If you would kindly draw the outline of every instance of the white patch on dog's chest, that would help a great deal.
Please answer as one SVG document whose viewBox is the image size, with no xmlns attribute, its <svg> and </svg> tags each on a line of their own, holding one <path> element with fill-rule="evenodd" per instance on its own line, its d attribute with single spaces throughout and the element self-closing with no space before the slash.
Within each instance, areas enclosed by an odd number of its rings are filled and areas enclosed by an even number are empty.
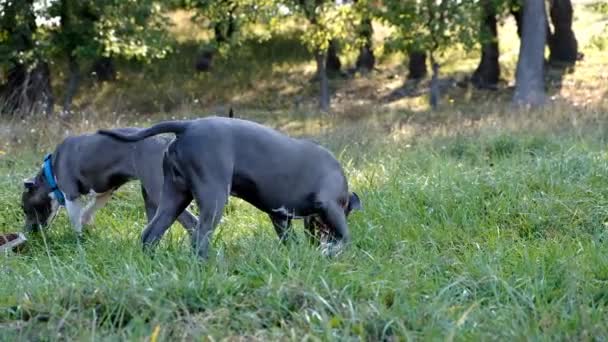
<svg viewBox="0 0 608 342">
<path fill-rule="evenodd" d="M 51 213 L 45 223 L 45 224 L 49 224 L 49 222 L 51 222 L 57 214 L 60 207 L 60 205 L 53 192 L 51 192 L 50 194 L 49 192 L 49 197 L 51 200 Z"/>
</svg>

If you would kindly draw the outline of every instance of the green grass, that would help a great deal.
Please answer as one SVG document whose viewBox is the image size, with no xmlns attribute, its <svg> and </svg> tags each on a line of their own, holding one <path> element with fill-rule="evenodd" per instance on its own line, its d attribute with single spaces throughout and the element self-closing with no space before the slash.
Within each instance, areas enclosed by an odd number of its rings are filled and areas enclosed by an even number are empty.
<svg viewBox="0 0 608 342">
<path fill-rule="evenodd" d="M 608 154 L 604 149 L 604 130 L 596 129 L 581 136 L 571 130 L 557 134 L 493 132 L 418 140 L 413 146 L 379 141 L 374 146 L 336 145 L 354 188 L 363 197 L 364 211 L 355 213 L 350 221 L 354 244 L 336 259 L 326 259 L 305 243 L 282 249 L 265 215 L 241 201 L 233 200 L 215 236 L 210 261 L 198 263 L 189 251 L 188 241 L 179 225 L 173 227 L 152 259 L 140 252 L 139 235 L 145 223 L 143 207 L 135 182 L 122 190 L 98 216 L 95 224 L 82 241 L 75 238 L 63 213 L 45 234 L 32 237 L 24 253 L 0 258 L 0 340 L 65 339 L 139 340 L 151 336 L 157 326 L 159 340 L 237 337 L 290 340 L 313 339 L 486 339 L 588 339 L 608 336 L 608 250 L 605 245 L 608 234 Z M 39 161 L 29 153 L 1 159 L 0 231 L 15 231 L 22 220 L 18 204 L 19 182 Z M 302 224 L 295 225 L 302 239 Z"/>
<path fill-rule="evenodd" d="M 210 260 L 202 263 L 191 256 L 188 239 L 178 224 L 167 233 L 153 258 L 142 253 L 139 240 L 146 218 L 136 181 L 120 190 L 81 240 L 75 237 L 63 211 L 46 233 L 32 236 L 21 254 L 0 255 L 0 341 L 28 340 L 209 340 L 247 338 L 262 340 L 512 340 L 575 340 L 608 339 L 608 153 L 605 148 L 608 126 L 608 112 L 605 51 L 592 40 L 600 36 L 606 21 L 577 3 L 575 27 L 585 59 L 578 63 L 574 72 L 549 77 L 550 104 L 541 112 L 513 112 L 510 89 L 494 92 L 449 88 L 439 110 L 429 112 L 424 95 L 388 103 L 380 99 L 404 84 L 405 66 L 402 54 L 379 54 L 379 70 L 365 77 L 332 80 L 332 115 L 315 115 L 317 85 L 309 81 L 315 65 L 292 29 L 262 44 L 249 39 L 232 54 L 218 58 L 215 70 L 207 74 L 194 74 L 191 67 L 198 48 L 208 36 L 185 22 L 176 28 L 177 52 L 166 60 L 143 66 L 118 60 L 119 81 L 100 85 L 85 84 L 75 103 L 80 110 L 74 116 L 48 122 L 0 121 L 0 232 L 20 231 L 23 221 L 19 200 L 22 179 L 36 172 L 43 156 L 67 135 L 113 126 L 145 126 L 162 119 L 188 117 L 214 112 L 223 115 L 227 106 L 235 105 L 237 116 L 253 119 L 298 135 L 312 135 L 337 154 L 345 166 L 353 189 L 361 195 L 364 211 L 355 213 L 349 221 L 354 243 L 337 258 L 327 259 L 306 243 L 282 248 L 265 214 L 233 198 L 215 235 Z M 504 78 L 512 83 L 517 52 L 512 21 L 501 27 L 501 62 Z M 445 76 L 470 75 L 479 52 L 453 50 L 443 56 Z M 303 241 L 301 222 L 294 226 Z"/>
</svg>

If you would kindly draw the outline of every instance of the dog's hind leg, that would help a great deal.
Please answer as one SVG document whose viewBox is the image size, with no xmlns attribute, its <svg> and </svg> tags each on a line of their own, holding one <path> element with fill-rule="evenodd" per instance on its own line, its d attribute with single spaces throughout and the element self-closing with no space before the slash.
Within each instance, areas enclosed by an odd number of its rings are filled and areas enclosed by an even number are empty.
<svg viewBox="0 0 608 342">
<path fill-rule="evenodd" d="M 177 219 L 178 221 L 191 236 L 195 229 L 198 222 L 195 216 L 186 209 L 179 215 Z M 145 205 L 146 215 L 149 223 L 155 215 L 158 205 L 153 200 L 143 185 L 141 187 L 142 195 Z"/>
<path fill-rule="evenodd" d="M 208 255 L 209 244 L 214 230 L 217 225 L 220 221 L 223 213 L 224 208 L 228 198 L 228 194 L 225 186 L 221 186 L 221 182 L 207 182 L 203 184 L 199 184 L 195 190 L 195 194 L 200 212 L 199 220 L 197 228 L 192 237 L 192 245 L 195 252 L 201 259 L 206 259 Z"/>
<path fill-rule="evenodd" d="M 142 234 L 142 243 L 145 249 L 152 247 L 160 240 L 165 232 L 177 218 L 185 209 L 192 200 L 192 195 L 190 191 L 179 184 L 177 184 L 165 158 L 164 167 L 164 181 L 158 208 L 153 217 L 144 230 Z"/>
<path fill-rule="evenodd" d="M 142 195 L 144 202 L 145 209 L 148 222 L 150 222 L 153 218 L 156 212 L 157 208 L 157 204 L 153 202 L 144 186 L 142 184 L 141 189 Z"/>
<path fill-rule="evenodd" d="M 192 235 L 196 229 L 198 222 L 197 218 L 190 212 L 186 209 L 179 215 L 177 219 L 178 221 L 190 235 Z"/>
</svg>

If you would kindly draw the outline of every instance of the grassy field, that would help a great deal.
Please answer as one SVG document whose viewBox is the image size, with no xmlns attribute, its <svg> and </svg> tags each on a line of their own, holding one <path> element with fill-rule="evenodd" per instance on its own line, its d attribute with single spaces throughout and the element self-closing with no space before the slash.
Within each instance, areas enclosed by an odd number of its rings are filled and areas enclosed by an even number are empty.
<svg viewBox="0 0 608 342">
<path fill-rule="evenodd" d="M 185 80 L 195 43 L 183 42 L 184 55 L 155 65 L 124 70 L 118 83 L 101 85 L 77 98 L 81 111 L 72 117 L 48 122 L 2 121 L 0 131 L 0 232 L 20 231 L 23 221 L 20 204 L 21 180 L 37 171 L 45 154 L 67 135 L 109 126 L 148 125 L 161 119 L 203 115 L 235 105 L 239 116 L 254 119 L 293 134 L 313 136 L 342 160 L 352 188 L 361 195 L 364 210 L 350 216 L 353 244 L 336 258 L 327 259 L 305 242 L 300 221 L 294 226 L 302 243 L 282 248 L 266 216 L 240 200 L 232 199 L 214 238 L 209 262 L 201 263 L 190 253 L 189 242 L 180 225 L 172 227 L 152 258 L 142 253 L 138 239 L 146 221 L 137 181 L 125 186 L 99 214 L 82 239 L 75 238 L 64 211 L 43 234 L 32 235 L 24 252 L 0 256 L 0 341 L 29 340 L 335 340 L 608 340 L 608 136 L 608 64 L 604 52 L 591 43 L 607 20 L 582 11 L 575 21 L 585 58 L 572 73 L 549 74 L 549 104 L 544 110 L 518 111 L 507 105 L 512 92 L 507 86 L 498 93 L 456 88 L 447 91 L 439 111 L 429 112 L 423 95 L 392 101 L 380 100 L 403 84 L 403 66 L 399 56 L 382 56 L 380 70 L 366 77 L 332 81 L 334 99 L 332 115 L 313 113 L 315 86 L 310 84 L 312 60 L 291 38 L 271 40 L 257 47 L 245 44 L 235 58 L 220 60 L 216 71 Z M 456 51 L 445 57 L 448 75 L 457 77 L 475 65 L 476 54 Z M 506 79 L 513 75 L 512 31 L 503 28 L 502 61 Z M 188 27 L 176 27 L 176 34 L 193 34 Z"/>
<path fill-rule="evenodd" d="M 342 157 L 354 188 L 361 193 L 365 209 L 351 217 L 353 245 L 336 259 L 326 259 L 305 243 L 282 249 L 266 217 L 242 202 L 233 200 L 217 232 L 210 262 L 200 263 L 193 258 L 181 226 L 174 226 L 153 259 L 140 252 L 139 234 L 145 223 L 142 204 L 135 183 L 117 194 L 82 240 L 76 240 L 63 214 L 44 235 L 33 237 L 23 254 L 2 258 L 0 290 L 0 335 L 3 340 L 69 339 L 143 339 L 148 337 L 198 339 L 204 336 L 292 340 L 346 338 L 374 340 L 397 338 L 487 339 L 502 338 L 590 339 L 608 335 L 608 250 L 605 245 L 608 234 L 608 154 L 605 150 L 606 126 L 578 133 L 513 133 L 507 131 L 437 138 L 406 145 L 378 144 L 364 147 L 344 146 Z M 26 154 L 2 162 L 0 227 L 4 230 L 16 230 L 21 215 L 18 203 L 19 181 L 38 161 L 37 156 Z M 295 226 L 303 239 L 301 224 Z"/>
</svg>

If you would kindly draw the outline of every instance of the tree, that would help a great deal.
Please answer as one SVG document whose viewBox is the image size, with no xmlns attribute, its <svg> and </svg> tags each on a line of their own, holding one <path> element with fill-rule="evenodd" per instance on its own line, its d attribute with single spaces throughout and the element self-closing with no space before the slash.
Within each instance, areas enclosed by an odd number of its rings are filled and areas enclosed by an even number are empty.
<svg viewBox="0 0 608 342">
<path fill-rule="evenodd" d="M 480 31 L 480 39 L 482 52 L 480 61 L 472 76 L 471 82 L 478 88 L 494 89 L 498 84 L 500 77 L 499 52 L 497 24 L 497 6 L 496 1 L 490 0 L 481 0 L 482 11 L 482 17 Z"/>
<path fill-rule="evenodd" d="M 419 80 L 425 77 L 428 73 L 426 60 L 427 56 L 426 52 L 416 50 L 412 48 L 408 52 L 409 61 L 408 64 L 408 79 L 415 80 Z"/>
<path fill-rule="evenodd" d="M 471 24 L 476 22 L 477 5 L 475 0 L 450 1 L 446 0 L 403 1 L 397 0 L 385 0 L 383 5 L 378 11 L 377 15 L 386 22 L 396 28 L 396 33 L 391 36 L 387 43 L 388 50 L 398 50 L 406 52 L 410 57 L 410 70 L 413 79 L 426 75 L 426 63 L 427 53 L 432 62 L 448 47 L 458 44 L 465 44 L 468 48 L 476 42 L 477 32 Z"/>
<path fill-rule="evenodd" d="M 52 112 L 54 99 L 51 89 L 49 66 L 36 49 L 35 33 L 38 29 L 32 0 L 25 1 L 13 1 L 0 4 L 0 65 L 7 75 L 5 82 L 0 88 L 0 111 L 9 114 L 27 114 L 37 111 L 41 111 L 47 114 Z"/>
<path fill-rule="evenodd" d="M 570 0 L 550 0 L 550 16 L 553 27 L 553 32 L 548 41 L 550 52 L 549 62 L 572 64 L 576 62 L 578 54 L 578 44 L 572 29 L 573 15 L 573 8 Z"/>
<path fill-rule="evenodd" d="M 60 25 L 50 31 L 50 36 L 53 56 L 63 58 L 67 61 L 67 77 L 63 102 L 63 110 L 69 113 L 74 98 L 81 82 L 81 66 L 83 62 L 96 60 L 100 57 L 106 57 L 115 56 L 147 62 L 153 59 L 164 57 L 170 50 L 166 33 L 167 18 L 162 15 L 161 6 L 153 0 L 133 1 L 98 0 L 58 0 L 49 6 L 47 14 L 50 18 L 59 18 Z"/>
<path fill-rule="evenodd" d="M 329 46 L 327 51 L 326 66 L 328 72 L 333 75 L 339 74 L 341 70 L 342 64 L 339 58 L 338 54 L 339 46 L 338 48 L 339 42 L 335 39 L 330 39 Z"/>
<path fill-rule="evenodd" d="M 111 81 L 115 80 L 116 76 L 116 70 L 113 57 L 107 57 L 101 56 L 94 61 L 91 69 L 93 74 L 98 82 Z"/>
<path fill-rule="evenodd" d="M 360 23 L 357 28 L 357 33 L 358 37 L 361 41 L 359 43 L 360 47 L 358 56 L 355 63 L 355 70 L 364 73 L 373 70 L 375 65 L 375 57 L 373 51 L 373 44 L 372 39 L 373 35 L 372 16 L 369 1 L 363 0 L 354 0 L 356 10 L 359 14 L 361 18 Z"/>
<path fill-rule="evenodd" d="M 278 3 L 274 0 L 221 0 L 217 1 L 213 0 L 174 0 L 170 8 L 182 8 L 196 11 L 192 20 L 210 29 L 214 32 L 214 38 L 212 42 L 201 47 L 201 50 L 196 58 L 195 67 L 198 71 L 208 71 L 211 69 L 213 60 L 217 54 L 227 54 L 231 47 L 240 44 L 240 37 L 241 27 L 249 23 L 260 21 L 269 20 L 277 15 L 276 8 Z"/>
<path fill-rule="evenodd" d="M 327 60 L 328 52 L 332 40 L 340 40 L 344 44 L 348 44 L 348 33 L 354 31 L 355 16 L 350 5 L 337 5 L 334 1 L 320 0 L 293 0 L 286 3 L 291 11 L 292 15 L 298 14 L 302 16 L 306 19 L 306 25 L 301 38 L 309 50 L 315 57 L 320 88 L 319 106 L 322 111 L 328 111 L 330 107 L 330 102 L 329 85 L 327 73 Z"/>
<path fill-rule="evenodd" d="M 410 57 L 410 78 L 418 79 L 426 75 L 426 59 L 427 53 L 433 68 L 433 75 L 430 90 L 436 92 L 430 95 L 434 102 L 439 98 L 438 94 L 439 88 L 437 83 L 439 79 L 437 74 L 440 68 L 440 63 L 436 60 L 447 47 L 462 44 L 469 48 L 474 44 L 477 33 L 475 29 L 477 5 L 476 0 L 463 0 L 459 1 L 443 0 L 402 1 L 397 0 L 386 0 L 378 15 L 397 29 L 387 44 L 392 49 L 396 49 L 407 52 Z"/>
<path fill-rule="evenodd" d="M 573 9 L 570 0 L 549 0 L 550 8 L 550 16 L 553 27 L 553 33 L 550 26 L 548 18 L 545 16 L 544 20 L 545 24 L 546 40 L 550 52 L 549 61 L 554 64 L 574 64 L 579 56 L 578 49 L 578 44 L 572 29 Z M 522 20 L 523 16 L 522 5 L 522 0 L 509 0 L 510 6 L 510 11 L 516 20 L 518 36 L 521 38 L 522 34 Z"/>
<path fill-rule="evenodd" d="M 64 60 L 67 67 L 67 77 L 62 104 L 65 112 L 69 112 L 81 80 L 81 71 L 83 63 L 111 57 L 119 57 L 146 62 L 156 58 L 163 58 L 170 50 L 166 33 L 167 20 L 162 14 L 162 8 L 155 0 L 129 1 L 107 0 L 60 0 L 45 2 L 34 11 L 34 0 L 5 2 L 1 5 L 2 13 L 0 63 L 9 70 L 3 94 L 4 100 L 8 102 L 11 108 L 26 108 L 41 98 L 45 103 L 45 112 L 50 113 L 53 108 L 53 99 L 50 80 L 50 61 L 54 61 L 56 66 L 62 66 Z M 45 24 L 36 25 L 37 20 Z"/>
<path fill-rule="evenodd" d="M 523 7 L 522 24 L 522 30 L 519 54 L 516 73 L 516 84 L 513 102 L 518 105 L 531 106 L 536 106 L 541 105 L 545 102 L 544 79 L 544 51 L 546 40 L 546 13 L 544 1 L 540 0 L 526 0 Z"/>
<path fill-rule="evenodd" d="M 213 51 L 219 49 L 225 45 L 228 45 L 240 26 L 238 20 L 240 7 L 246 3 L 245 1 L 229 0 L 221 0 L 217 1 L 211 0 L 184 0 L 176 7 L 181 7 L 190 10 L 196 10 L 193 20 L 207 23 L 208 27 L 212 29 L 214 33 Z"/>
</svg>

